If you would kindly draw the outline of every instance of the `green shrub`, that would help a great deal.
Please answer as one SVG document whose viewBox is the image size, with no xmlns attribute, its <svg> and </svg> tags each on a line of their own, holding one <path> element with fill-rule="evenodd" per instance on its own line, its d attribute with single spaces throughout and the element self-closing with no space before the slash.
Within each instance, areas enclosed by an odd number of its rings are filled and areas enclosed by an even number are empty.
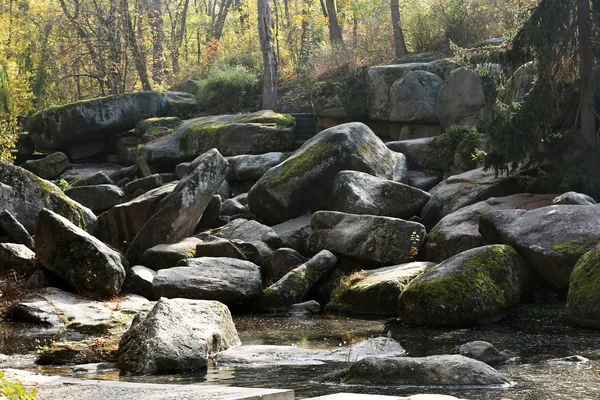
<svg viewBox="0 0 600 400">
<path fill-rule="evenodd" d="M 26 388 L 19 382 L 11 382 L 7 381 L 2 373 L 0 373 L 0 394 L 6 398 L 10 400 L 35 400 L 37 397 L 37 392 L 34 388 L 31 392 Z"/>
<path fill-rule="evenodd" d="M 486 154 L 475 148 L 482 137 L 476 127 L 453 125 L 441 135 L 433 139 L 429 145 L 430 149 L 426 165 L 428 169 L 439 171 L 445 171 L 454 165 L 455 154 L 459 155 L 463 165 L 469 168 L 475 168 L 478 162 Z"/>
<path fill-rule="evenodd" d="M 231 66 L 227 65 L 222 65 L 211 70 L 207 79 L 202 83 L 197 99 L 199 104 L 206 110 L 217 113 L 230 112 L 238 112 L 243 110 L 256 108 L 259 91 L 259 80 L 255 72 L 242 65 Z"/>
<path fill-rule="evenodd" d="M 229 54 L 217 59 L 212 69 L 223 69 L 234 68 L 240 66 L 245 68 L 251 71 L 255 71 L 257 75 L 262 74 L 262 60 L 260 55 L 255 53 L 237 53 L 233 54 Z"/>
<path fill-rule="evenodd" d="M 598 186 L 592 177 L 586 174 L 580 169 L 569 167 L 557 167 L 547 170 L 537 169 L 535 176 L 525 176 L 519 177 L 519 182 L 520 186 L 524 191 L 532 193 L 554 193 L 558 194 L 570 191 L 574 191 L 587 194 L 596 197 L 600 194 L 598 190 Z"/>
</svg>

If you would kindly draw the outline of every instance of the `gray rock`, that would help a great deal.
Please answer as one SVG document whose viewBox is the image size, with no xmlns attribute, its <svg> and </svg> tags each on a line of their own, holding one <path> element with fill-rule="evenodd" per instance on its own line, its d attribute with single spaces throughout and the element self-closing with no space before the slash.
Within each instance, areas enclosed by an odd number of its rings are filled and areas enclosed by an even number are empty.
<svg viewBox="0 0 600 400">
<path fill-rule="evenodd" d="M 260 267 L 250 262 L 231 258 L 220 258 L 204 257 L 187 259 L 180 261 L 177 267 L 160 270 L 155 277 L 153 283 L 153 292 L 156 298 L 162 297 L 173 298 L 184 298 L 208 300 L 215 300 L 232 305 L 243 303 L 254 299 L 259 296 L 262 291 L 262 283 Z"/>
<path fill-rule="evenodd" d="M 33 271 L 35 267 L 35 254 L 31 249 L 24 245 L 11 243 L 0 243 L 0 273 L 5 274 L 9 272 L 16 272 L 18 275 L 27 274 Z"/>
<path fill-rule="evenodd" d="M 325 349 L 308 349 L 299 347 L 264 345 L 246 345 L 217 353 L 213 358 L 217 366 L 247 366 L 286 365 L 318 365 L 330 362 L 355 362 L 368 357 L 384 357 L 403 356 L 406 352 L 399 343 L 392 339 L 383 337 L 369 339 L 333 350 Z"/>
<path fill-rule="evenodd" d="M 176 175 L 179 179 L 183 179 L 187 174 L 188 168 L 191 164 L 191 162 L 184 162 L 176 165 L 175 170 Z"/>
<path fill-rule="evenodd" d="M 407 219 L 419 213 L 420 209 L 430 200 L 430 195 L 426 192 L 398 182 L 381 179 L 365 173 L 353 171 L 341 171 L 336 176 L 333 183 L 333 189 L 327 209 L 354 214 L 366 214 Z"/>
<path fill-rule="evenodd" d="M 267 171 L 248 193 L 248 201 L 250 209 L 269 224 L 276 224 L 300 216 L 310 210 L 319 209 L 323 206 L 330 194 L 334 177 L 340 170 L 355 170 L 368 173 L 386 179 L 401 181 L 406 179 L 406 158 L 401 154 L 392 152 L 384 144 L 367 126 L 361 123 L 350 123 L 337 126 L 323 131 L 308 141 L 288 159 Z"/>
<path fill-rule="evenodd" d="M 492 118 L 492 112 L 489 102 L 486 98 L 481 78 L 474 72 L 466 68 L 461 68 L 452 72 L 439 93 L 436 109 L 437 118 L 444 129 L 448 129 L 452 125 L 473 125 L 478 120 L 486 120 Z"/>
<path fill-rule="evenodd" d="M 125 167 L 118 170 L 109 175 L 109 176 L 114 182 L 118 182 L 126 178 L 133 180 L 137 175 L 137 166 L 135 165 L 130 165 L 132 166 Z"/>
<path fill-rule="evenodd" d="M 438 75 L 442 80 L 446 80 L 450 72 L 460 67 L 454 62 L 447 60 L 438 60 L 433 62 L 423 63 L 411 63 L 377 66 L 368 68 L 366 73 L 367 97 L 367 103 L 368 115 L 371 120 L 389 120 L 391 110 L 393 106 L 390 96 L 392 85 L 412 71 L 426 71 Z"/>
<path fill-rule="evenodd" d="M 152 171 L 151 169 L 143 157 L 137 157 L 136 159 L 136 163 L 135 163 L 137 167 L 138 175 L 140 178 L 144 178 L 152 175 Z"/>
<path fill-rule="evenodd" d="M 74 187 L 65 190 L 65 194 L 72 199 L 90 209 L 97 214 L 108 210 L 116 205 L 126 202 L 127 197 L 124 191 L 119 186 L 106 184 L 105 185 L 83 186 Z"/>
<path fill-rule="evenodd" d="M 366 215 L 357 215 L 326 211 L 319 211 L 313 215 L 312 220 L 313 232 L 308 239 L 307 247 L 312 253 L 325 249 L 339 255 L 377 265 L 393 265 L 410 262 L 415 252 L 419 252 L 425 236 L 425 229 L 422 224 L 395 218 Z"/>
<path fill-rule="evenodd" d="M 23 156 L 27 157 L 32 155 L 35 151 L 35 147 L 33 141 L 28 133 L 19 133 L 16 145 L 17 155 L 19 156 Z"/>
<path fill-rule="evenodd" d="M 139 196 L 153 189 L 159 188 L 163 183 L 160 174 L 154 174 L 149 176 L 133 180 L 125 185 L 125 189 L 130 196 L 134 198 Z"/>
<path fill-rule="evenodd" d="M 439 263 L 454 255 L 464 251 L 491 243 L 498 243 L 495 241 L 487 242 L 479 232 L 480 217 L 489 212 L 496 210 L 512 209 L 529 210 L 550 205 L 554 195 L 518 194 L 512 196 L 502 197 L 492 197 L 486 200 L 460 209 L 442 218 L 428 234 L 427 239 L 422 251 L 422 258 Z"/>
<path fill-rule="evenodd" d="M 196 257 L 220 257 L 233 258 L 243 260 L 247 260 L 257 256 L 257 254 L 252 255 L 248 253 L 246 248 L 235 242 L 225 239 L 210 235 L 203 237 L 199 244 L 196 247 Z"/>
<path fill-rule="evenodd" d="M 441 89 L 444 84 L 444 80 L 437 75 L 433 73 L 425 71 L 410 71 L 402 78 L 398 80 L 391 86 L 390 93 L 390 113 L 389 120 L 393 122 L 410 123 L 437 123 L 436 108 L 437 100 Z"/>
<path fill-rule="evenodd" d="M 195 237 L 188 237 L 176 243 L 170 244 L 160 244 L 145 250 L 139 258 L 139 263 L 155 271 L 175 267 L 179 261 L 190 258 L 194 258 L 196 255 L 196 246 L 203 241 Z"/>
<path fill-rule="evenodd" d="M 239 240 L 247 242 L 254 242 L 261 241 L 275 249 L 284 246 L 279 237 L 272 228 L 253 220 L 248 220 L 240 218 L 235 220 L 213 232 L 216 236 L 232 240 Z"/>
<path fill-rule="evenodd" d="M 600 329 L 600 293 L 597 289 L 600 278 L 600 247 L 596 247 L 582 256 L 577 262 L 570 277 L 565 316 L 567 320 L 580 326 L 596 329 Z"/>
<path fill-rule="evenodd" d="M 35 248 L 33 239 L 22 224 L 7 210 L 0 211 L 0 231 L 4 232 L 12 242 L 24 245 L 31 249 Z"/>
<path fill-rule="evenodd" d="M 254 303 L 254 308 L 261 311 L 271 311 L 286 310 L 294 304 L 302 302 L 312 287 L 314 287 L 323 276 L 334 268 L 337 262 L 337 258 L 329 251 L 323 250 L 305 263 L 289 272 L 278 281 L 264 290 L 262 294 Z"/>
<path fill-rule="evenodd" d="M 38 151 L 43 150 L 60 150 L 68 146 L 105 139 L 129 130 L 134 127 L 139 117 L 143 115 L 154 116 L 164 116 L 167 111 L 167 99 L 164 94 L 156 92 L 138 92 L 77 102 L 62 106 L 48 109 L 33 115 L 29 122 L 29 131 Z"/>
<path fill-rule="evenodd" d="M 433 175 L 422 171 L 409 171 L 408 176 L 408 183 L 409 185 L 424 191 L 428 192 L 442 181 L 441 177 L 437 175 Z"/>
<path fill-rule="evenodd" d="M 174 190 L 176 184 L 168 184 L 152 190 L 128 202 L 117 205 L 98 217 L 99 224 L 96 236 L 104 242 L 121 251 L 125 251 L 129 245 L 145 224 L 155 212 L 161 200 Z"/>
<path fill-rule="evenodd" d="M 421 358 L 405 357 L 381 358 L 366 358 L 355 363 L 336 377 L 346 384 L 393 385 L 428 386 L 475 386 L 508 385 L 510 380 L 485 363 L 459 355 L 435 355 Z"/>
<path fill-rule="evenodd" d="M 151 118 L 144 119 L 136 123 L 135 128 L 135 134 L 139 137 L 143 136 L 146 132 L 152 128 L 159 127 L 163 127 L 171 129 L 179 125 L 183 121 L 177 117 L 155 117 Z"/>
<path fill-rule="evenodd" d="M 318 302 L 314 300 L 310 300 L 302 303 L 298 303 L 291 306 L 287 311 L 288 315 L 297 316 L 306 316 L 315 314 L 319 314 L 321 310 L 321 306 Z"/>
<path fill-rule="evenodd" d="M 80 143 L 69 145 L 65 145 L 67 146 L 65 151 L 68 155 L 71 160 L 80 160 L 94 156 L 103 152 L 106 150 L 106 143 L 102 140 L 96 140 L 90 142 L 84 143 Z"/>
<path fill-rule="evenodd" d="M 15 307 L 13 318 L 19 321 L 47 324 L 51 330 L 58 330 L 50 342 L 38 350 L 38 364 L 83 364 L 110 361 L 116 361 L 116 354 L 120 338 L 127 330 L 136 314 L 142 312 L 147 313 L 154 304 L 141 296 L 133 295 L 122 296 L 117 300 L 94 301 L 71 294 L 55 288 L 47 288 L 37 292 L 35 297 L 19 304 Z"/>
<path fill-rule="evenodd" d="M 99 171 L 91 175 L 82 177 L 76 179 L 70 183 L 70 187 L 89 186 L 107 184 L 111 185 L 115 183 L 105 172 Z"/>
<path fill-rule="evenodd" d="M 520 297 L 533 275 L 530 267 L 512 247 L 501 245 L 491 245 L 468 250 L 450 258 L 413 280 L 403 291 L 399 299 L 398 315 L 406 324 L 428 326 L 469 326 L 495 322 L 506 316 L 509 309 L 520 303 Z"/>
<path fill-rule="evenodd" d="M 127 256 L 133 260 L 145 250 L 157 244 L 172 243 L 189 236 L 193 234 L 203 213 L 224 179 L 228 168 L 227 162 L 215 148 L 200 156 L 201 163 L 193 172 L 178 183 L 171 193 L 161 200 L 154 215 L 149 219 L 130 245 L 127 251 Z"/>
<path fill-rule="evenodd" d="M 600 232 L 596 228 L 600 222 L 600 207 L 575 205 L 571 206 L 554 205 L 525 212 L 519 215 L 504 211 L 493 211 L 481 217 L 480 225 L 487 225 L 493 227 L 481 230 L 484 239 L 489 240 L 485 232 L 493 231 L 493 237 L 498 239 L 502 243 L 511 245 L 530 263 L 537 274 L 543 279 L 560 288 L 567 288 L 574 266 L 581 256 L 596 246 L 600 241 Z"/>
<path fill-rule="evenodd" d="M 461 345 L 458 349 L 458 353 L 463 356 L 478 360 L 487 364 L 496 364 L 508 361 L 515 356 L 510 356 L 511 352 L 506 351 L 502 352 L 490 343 L 483 341 L 474 341 Z"/>
<path fill-rule="evenodd" d="M 536 78 L 535 73 L 535 67 L 532 60 L 518 68 L 513 75 L 499 92 L 497 98 L 501 102 L 507 105 L 523 102 L 524 98 L 530 91 Z"/>
<path fill-rule="evenodd" d="M 456 175 L 450 177 L 430 190 L 431 198 L 421 211 L 422 222 L 429 229 L 433 228 L 443 217 L 461 208 L 492 197 L 503 197 L 520 192 L 515 178 L 509 177 L 496 176 L 493 170 L 485 171 L 481 168 Z"/>
<path fill-rule="evenodd" d="M 294 127 L 295 121 L 293 117 L 283 114 L 278 114 L 271 111 L 261 111 L 251 114 L 210 116 L 186 121 L 177 127 L 172 134 L 141 147 L 140 154 L 152 165 L 156 164 L 173 165 L 192 159 L 212 148 L 217 148 L 224 156 L 232 156 L 246 154 L 261 154 L 269 152 L 286 151 L 293 149 L 295 145 Z"/>
<path fill-rule="evenodd" d="M 216 222 L 221 214 L 222 202 L 221 197 L 217 194 L 212 197 L 203 214 L 196 228 L 195 232 L 202 232 L 209 229 L 213 228 Z"/>
<path fill-rule="evenodd" d="M 71 166 L 69 160 L 65 154 L 61 152 L 57 152 L 43 158 L 34 160 L 29 160 L 22 164 L 21 167 L 28 170 L 43 179 L 52 180 L 56 179 Z"/>
<path fill-rule="evenodd" d="M 408 164 L 411 168 L 427 169 L 427 166 L 430 149 L 430 144 L 433 138 L 427 137 L 428 138 L 423 138 L 404 140 L 387 142 L 385 145 L 393 151 L 404 154 L 407 158 Z"/>
<path fill-rule="evenodd" d="M 228 199 L 223 202 L 220 211 L 221 215 L 231 216 L 243 214 L 249 211 L 248 207 L 243 205 L 234 199 Z"/>
<path fill-rule="evenodd" d="M 123 169 L 123 165 L 108 163 L 93 163 L 88 162 L 84 163 L 72 163 L 71 168 L 61 175 L 61 179 L 71 183 L 79 179 L 86 179 L 100 172 L 102 172 L 111 177 L 119 171 Z"/>
<path fill-rule="evenodd" d="M 552 203 L 558 205 L 593 205 L 597 202 L 591 197 L 587 195 L 571 191 L 572 192 L 567 192 L 553 199 Z"/>
<path fill-rule="evenodd" d="M 284 247 L 292 248 L 302 254 L 306 254 L 306 242 L 312 231 L 311 222 L 312 214 L 306 214 L 302 216 L 279 224 L 271 227 L 280 237 L 283 243 Z"/>
<path fill-rule="evenodd" d="M 149 268 L 139 265 L 133 267 L 126 279 L 124 289 L 128 292 L 142 296 L 150 300 L 154 300 L 153 288 L 153 282 L 156 272 Z"/>
<path fill-rule="evenodd" d="M 163 299 L 159 300 L 146 317 L 136 319 L 129 330 L 123 337 L 119 346 L 118 366 L 122 371 L 139 374 L 160 374 L 202 369 L 206 369 L 208 357 L 212 354 L 241 344 L 229 311 L 225 305 L 216 301 L 210 301 L 179 299 Z"/>
<path fill-rule="evenodd" d="M 272 152 L 270 153 L 255 155 L 242 155 L 230 157 L 227 158 L 230 168 L 227 176 L 227 180 L 258 180 L 263 176 L 266 171 L 285 160 L 287 157 L 284 153 L 278 152 Z"/>
<path fill-rule="evenodd" d="M 411 280 L 435 265 L 434 263 L 424 262 L 415 262 L 365 271 L 360 271 L 342 279 L 334 290 L 331 301 L 327 304 L 326 311 L 356 315 L 372 315 L 395 316 L 398 308 L 398 300 L 402 291 Z"/>
<path fill-rule="evenodd" d="M 168 107 L 167 116 L 178 117 L 182 119 L 188 119 L 192 118 L 200 112 L 200 107 L 194 95 L 184 92 L 165 91 L 164 93 L 167 97 L 168 101 Z"/>
<path fill-rule="evenodd" d="M 364 74 L 359 73 L 358 76 L 347 78 L 342 82 L 316 82 L 311 89 L 311 102 L 314 114 L 320 118 L 334 118 L 358 120 L 364 120 L 368 118 L 366 103 L 366 84 Z"/>
<path fill-rule="evenodd" d="M 275 251 L 274 251 L 271 257 L 267 259 L 262 267 L 263 276 L 265 282 L 276 282 L 289 272 L 309 260 L 295 250 L 288 248 L 281 248 Z"/>
<path fill-rule="evenodd" d="M 572 355 L 574 356 L 569 356 L 556 359 L 552 359 L 546 360 L 546 363 L 551 364 L 573 364 L 573 363 L 577 364 L 586 363 L 590 360 L 582 356 L 576 355 Z"/>
<path fill-rule="evenodd" d="M 36 231 L 36 243 L 35 250 L 36 258 L 42 266 L 51 271 L 66 281 L 77 290 L 107 297 L 114 296 L 119 293 L 125 278 L 125 271 L 129 266 L 126 260 L 118 253 L 88 233 L 74 225 L 67 219 L 49 210 L 44 209 L 40 212 L 38 225 Z"/>
<path fill-rule="evenodd" d="M 91 233 L 95 232 L 97 225 L 97 220 L 93 212 L 67 197 L 57 186 L 36 176 L 32 173 L 21 168 L 10 164 L 0 163 L 0 203 L 3 209 L 8 211 L 31 233 L 35 232 L 39 212 L 43 209 L 48 209 L 65 217 L 73 223 Z"/>
</svg>

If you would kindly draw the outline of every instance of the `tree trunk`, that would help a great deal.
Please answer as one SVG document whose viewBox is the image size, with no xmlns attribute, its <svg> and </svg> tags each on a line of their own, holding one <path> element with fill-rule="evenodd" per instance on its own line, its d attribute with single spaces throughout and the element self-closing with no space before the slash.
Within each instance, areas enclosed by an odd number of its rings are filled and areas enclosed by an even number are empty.
<svg viewBox="0 0 600 400">
<path fill-rule="evenodd" d="M 127 42 L 132 52 L 134 59 L 134 64 L 138 73 L 144 91 L 152 91 L 151 86 L 148 78 L 145 53 L 143 51 L 138 45 L 136 36 L 131 19 L 129 8 L 128 0 L 123 0 L 123 11 L 125 30 L 127 38 Z"/>
<path fill-rule="evenodd" d="M 233 0 L 222 0 L 219 8 L 219 12 L 216 18 L 216 21 L 213 27 L 213 31 L 211 37 L 215 38 L 215 39 L 219 40 L 221 39 L 225 21 L 233 2 Z"/>
<path fill-rule="evenodd" d="M 580 58 L 579 73 L 580 71 L 580 96 L 581 108 L 580 117 L 581 129 L 584 141 L 587 146 L 595 146 L 597 143 L 595 124 L 594 103 L 594 90 L 593 57 L 591 45 L 591 17 L 589 0 L 578 0 L 578 20 L 579 36 Z"/>
<path fill-rule="evenodd" d="M 394 38 L 395 55 L 398 59 L 402 57 L 408 53 L 403 32 L 401 26 L 400 21 L 400 17 L 399 4 L 398 0 L 391 0 L 390 4 L 391 6 L 391 15 L 393 28 Z"/>
<path fill-rule="evenodd" d="M 181 20 L 179 24 L 179 29 L 176 34 L 173 45 L 171 57 L 172 57 L 172 65 L 173 73 L 176 74 L 178 73 L 180 68 L 179 65 L 180 48 L 183 42 L 183 38 L 185 33 L 186 27 L 188 10 L 189 4 L 189 0 L 184 0 L 183 5 L 181 16 Z"/>
<path fill-rule="evenodd" d="M 272 20 L 269 0 L 258 0 L 258 24 L 260 44 L 263 57 L 264 69 L 263 100 L 263 109 L 269 109 L 276 110 L 278 101 L 277 98 L 277 88 L 278 84 L 277 69 L 278 67 L 275 55 L 273 39 L 271 27 L 272 27 Z"/>
<path fill-rule="evenodd" d="M 149 23 L 151 27 L 153 48 L 152 51 L 152 77 L 155 83 L 159 85 L 163 83 L 166 74 L 165 55 L 164 50 L 165 44 L 164 23 L 162 15 L 163 10 L 162 3 L 163 0 L 145 0 L 150 4 L 147 4 Z"/>
<path fill-rule="evenodd" d="M 326 4 L 328 17 L 328 22 L 330 37 L 330 42 L 333 46 L 341 49 L 345 48 L 342 35 L 342 32 L 338 22 L 337 15 L 335 0 L 326 0 Z"/>
</svg>

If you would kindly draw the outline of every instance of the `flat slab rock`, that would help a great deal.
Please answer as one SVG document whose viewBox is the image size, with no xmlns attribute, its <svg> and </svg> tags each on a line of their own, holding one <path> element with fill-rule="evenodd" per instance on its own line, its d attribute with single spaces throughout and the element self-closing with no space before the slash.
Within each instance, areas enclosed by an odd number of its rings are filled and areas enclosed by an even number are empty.
<svg viewBox="0 0 600 400">
<path fill-rule="evenodd" d="M 382 357 L 403 356 L 406 352 L 399 343 L 392 339 L 385 337 L 380 337 L 366 340 L 352 345 L 334 349 L 310 349 L 288 346 L 262 345 L 249 345 L 231 349 L 216 354 L 213 359 L 217 365 L 231 365 L 251 367 L 270 365 L 319 365 L 328 362 L 355 362 L 367 357 Z"/>
<path fill-rule="evenodd" d="M 419 394 L 407 397 L 403 397 L 380 395 L 345 393 L 337 393 L 337 394 L 315 397 L 306 400 L 462 400 L 456 397 L 444 395 L 432 394 Z"/>
<path fill-rule="evenodd" d="M 107 399 L 136 400 L 140 399 L 149 400 L 202 400 L 206 399 L 215 400 L 294 400 L 294 391 L 283 389 L 263 389 L 208 385 L 157 384 L 96 380 L 84 380 L 35 374 L 27 371 L 17 370 L 1 370 L 9 381 L 19 380 L 28 388 L 35 388 L 38 392 L 38 398 L 47 399 L 64 398 L 82 400 L 103 400 Z"/>
</svg>

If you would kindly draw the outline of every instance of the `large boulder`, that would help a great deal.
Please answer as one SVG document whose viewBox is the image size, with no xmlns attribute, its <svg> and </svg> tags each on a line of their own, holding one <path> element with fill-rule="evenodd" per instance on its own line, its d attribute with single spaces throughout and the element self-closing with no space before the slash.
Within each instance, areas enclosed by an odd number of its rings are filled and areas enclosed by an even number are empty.
<svg viewBox="0 0 600 400">
<path fill-rule="evenodd" d="M 127 197 L 124 191 L 119 186 L 107 184 L 105 185 L 83 186 L 74 187 L 65 190 L 65 194 L 72 199 L 98 213 L 106 211 L 117 205 L 126 202 Z"/>
<path fill-rule="evenodd" d="M 508 350 L 500 351 L 493 344 L 483 341 L 473 341 L 461 345 L 456 351 L 461 355 L 478 360 L 490 365 L 509 361 L 510 359 L 517 358 L 515 354 Z"/>
<path fill-rule="evenodd" d="M 306 253 L 306 242 L 312 231 L 311 222 L 312 214 L 306 214 L 304 215 L 273 226 L 272 229 L 278 234 L 282 241 L 284 246 L 295 250 L 302 254 Z"/>
<path fill-rule="evenodd" d="M 123 336 L 119 345 L 118 367 L 123 371 L 138 374 L 160 374 L 194 370 L 202 370 L 207 368 L 208 357 L 213 354 L 241 344 L 229 310 L 224 304 L 216 301 L 210 301 L 179 299 L 163 299 L 159 300 L 152 310 L 143 318 L 137 318 L 127 333 Z"/>
<path fill-rule="evenodd" d="M 430 145 L 434 138 L 428 137 L 422 138 L 387 142 L 385 145 L 393 151 L 404 154 L 407 158 L 409 168 L 428 169 L 428 165 L 430 150 L 431 149 Z"/>
<path fill-rule="evenodd" d="M 227 178 L 228 181 L 258 180 L 271 168 L 285 160 L 288 156 L 286 154 L 279 152 L 271 152 L 266 154 L 254 155 L 243 155 L 228 157 L 227 160 L 230 166 Z"/>
<path fill-rule="evenodd" d="M 319 253 L 305 263 L 290 271 L 274 284 L 265 289 L 261 296 L 254 302 L 254 306 L 257 310 L 264 311 L 277 311 L 289 309 L 294 304 L 302 302 L 308 293 L 319 281 L 323 276 L 334 268 L 337 262 L 337 258 L 330 252 L 325 250 Z"/>
<path fill-rule="evenodd" d="M 364 73 L 357 76 L 352 77 L 341 82 L 316 82 L 313 86 L 311 92 L 311 102 L 315 116 L 321 118 L 348 119 L 361 120 L 367 119 L 366 89 Z"/>
<path fill-rule="evenodd" d="M 493 170 L 485 171 L 482 167 L 456 175 L 450 177 L 439 184 L 429 191 L 431 198 L 421 211 L 422 223 L 429 229 L 433 228 L 443 217 L 461 208 L 492 197 L 503 197 L 520 192 L 515 178 L 509 177 L 496 176 Z"/>
<path fill-rule="evenodd" d="M 481 77 L 474 72 L 466 68 L 461 68 L 452 72 L 440 92 L 437 103 L 436 110 L 437 118 L 441 125 L 446 129 L 453 125 L 474 125 L 477 120 L 484 120 L 492 118 L 492 111 L 489 98 L 487 99 Z"/>
<path fill-rule="evenodd" d="M 46 150 L 65 150 L 74 145 L 96 141 L 103 140 L 134 128 L 137 121 L 143 116 L 166 116 L 168 105 L 167 97 L 163 94 L 156 92 L 140 92 L 121 95 L 112 96 L 77 102 L 45 110 L 33 115 L 29 123 L 29 130 L 37 151 Z"/>
<path fill-rule="evenodd" d="M 488 199 L 460 209 L 442 218 L 428 234 L 422 253 L 424 259 L 439 263 L 452 256 L 467 250 L 488 244 L 481 235 L 479 231 L 479 221 L 481 216 L 489 212 L 496 210 L 512 209 L 529 210 L 550 205 L 555 195 L 517 194 L 506 197 L 492 197 Z"/>
<path fill-rule="evenodd" d="M 595 205 L 596 201 L 591 197 L 585 194 L 572 191 L 561 194 L 554 199 L 553 200 L 553 204 L 560 205 Z"/>
<path fill-rule="evenodd" d="M 410 123 L 437 124 L 436 107 L 437 100 L 441 89 L 444 84 L 444 80 L 437 75 L 433 73 L 425 71 L 410 71 L 402 78 L 396 81 L 392 86 L 390 92 L 390 113 L 389 120 L 393 122 Z"/>
<path fill-rule="evenodd" d="M 24 245 L 31 249 L 35 248 L 33 239 L 22 224 L 7 210 L 0 211 L 0 232 L 4 232 L 4 233 L 8 238 L 11 242 Z"/>
<path fill-rule="evenodd" d="M 177 184 L 171 183 L 149 191 L 142 195 L 128 202 L 117 205 L 106 212 L 102 213 L 98 218 L 99 223 L 96 235 L 102 241 L 121 251 L 126 251 L 129 245 L 141 230 L 146 223 L 155 212 L 162 199 L 172 192 Z"/>
<path fill-rule="evenodd" d="M 271 228 L 256 221 L 239 218 L 218 229 L 213 232 L 216 236 L 231 240 L 239 240 L 247 242 L 263 242 L 273 248 L 279 248 L 283 246 L 283 243 L 275 231 Z"/>
<path fill-rule="evenodd" d="M 451 72 L 459 67 L 457 63 L 447 60 L 439 60 L 431 62 L 420 62 L 380 66 L 368 68 L 366 72 L 367 102 L 368 115 L 371 120 L 381 120 L 385 121 L 389 120 L 392 103 L 390 96 L 392 85 L 412 71 L 426 71 L 435 74 L 445 81 Z"/>
<path fill-rule="evenodd" d="M 567 288 L 573 268 L 580 257 L 600 243 L 600 232 L 597 228 L 600 223 L 600 207 L 573 205 L 566 206 L 554 205 L 533 210 L 518 214 L 507 211 L 494 211 L 482 216 L 480 220 L 480 229 L 485 240 L 489 242 L 496 238 L 501 243 L 511 245 L 530 263 L 537 274 L 543 279 L 560 288 Z"/>
<path fill-rule="evenodd" d="M 335 175 L 341 170 L 355 170 L 371 174 L 381 178 L 401 181 L 406 179 L 406 160 L 404 156 L 393 152 L 363 123 L 348 123 L 324 130 L 308 141 L 288 159 L 267 171 L 248 193 L 249 208 L 268 223 L 275 224 L 300 216 L 310 210 L 320 209 L 329 197 Z"/>
<path fill-rule="evenodd" d="M 197 168 L 178 183 L 171 193 L 161 200 L 156 211 L 139 232 L 128 248 L 127 257 L 134 261 L 144 250 L 158 244 L 173 243 L 193 234 L 206 208 L 223 181 L 227 173 L 228 166 L 227 162 L 215 148 L 197 157 Z"/>
<path fill-rule="evenodd" d="M 345 256 L 368 264 L 383 265 L 395 265 L 410 262 L 420 249 L 425 236 L 425 227 L 419 223 L 395 218 L 366 215 L 358 215 L 329 211 L 319 211 L 313 215 L 312 220 L 313 232 L 308 239 L 307 246 L 310 251 L 315 252 L 326 249 L 340 256 Z"/>
<path fill-rule="evenodd" d="M 327 305 L 327 312 L 337 312 L 345 314 L 395 316 L 398 308 L 398 300 L 402 291 L 410 281 L 436 264 L 422 261 L 410 263 L 364 271 L 360 271 L 342 279 L 332 293 L 331 301 Z"/>
<path fill-rule="evenodd" d="M 203 257 L 180 260 L 177 267 L 159 270 L 153 281 L 153 292 L 156 298 L 162 297 L 173 298 L 185 298 L 207 300 L 215 300 L 232 305 L 243 303 L 258 297 L 262 291 L 262 280 L 260 267 L 248 261 L 230 258 L 224 258 Z"/>
<path fill-rule="evenodd" d="M 41 178 L 49 180 L 53 180 L 59 178 L 61 174 L 67 170 L 71 165 L 66 155 L 60 151 L 39 159 L 29 160 L 22 164 L 21 167 L 25 168 Z"/>
<path fill-rule="evenodd" d="M 171 268 L 176 266 L 178 262 L 184 259 L 193 258 L 196 256 L 196 246 L 203 241 L 195 237 L 188 237 L 176 243 L 168 244 L 159 244 L 148 249 L 143 252 L 139 259 L 139 263 L 144 266 L 156 271 L 163 269 Z"/>
<path fill-rule="evenodd" d="M 582 256 L 577 262 L 571 275 L 569 286 L 566 309 L 565 318 L 570 321 L 580 326 L 591 328 L 600 329 L 600 247 L 596 247 Z"/>
<path fill-rule="evenodd" d="M 403 291 L 399 300 L 398 314 L 404 323 L 413 325 L 436 326 L 467 326 L 495 322 L 505 317 L 510 308 L 518 304 L 522 293 L 532 277 L 531 268 L 512 247 L 501 245 L 492 245 L 472 249 L 459 254 L 443 262 L 412 281 Z"/>
<path fill-rule="evenodd" d="M 261 111 L 250 114 L 226 115 L 203 117 L 186 121 L 178 126 L 170 135 L 142 146 L 138 152 L 149 164 L 161 164 L 173 166 L 184 161 L 189 161 L 212 148 L 216 148 L 225 156 L 233 156 L 245 154 L 259 154 L 292 150 L 296 145 L 294 131 L 295 119 L 289 115 L 275 113 L 271 111 Z"/>
<path fill-rule="evenodd" d="M 26 228 L 29 233 L 35 233 L 39 212 L 44 209 L 48 209 L 63 216 L 79 227 L 89 232 L 95 232 L 98 224 L 93 212 L 67 197 L 57 186 L 36 176 L 32 173 L 22 168 L 9 164 L 0 163 L 0 203 L 2 208 L 8 211 Z"/>
<path fill-rule="evenodd" d="M 381 179 L 365 173 L 354 171 L 341 171 L 336 176 L 333 183 L 333 190 L 327 208 L 336 211 L 355 214 L 366 214 L 408 219 L 417 214 L 430 198 L 428 193 L 402 183 Z"/>
<path fill-rule="evenodd" d="M 392 385 L 427 386 L 473 386 L 506 385 L 510 383 L 508 379 L 493 368 L 482 362 L 459 355 L 435 355 L 421 358 L 405 357 L 379 358 L 366 358 L 353 364 L 345 371 L 336 376 L 344 383 L 349 384 Z"/>
<path fill-rule="evenodd" d="M 67 219 L 49 210 L 41 210 L 36 233 L 35 254 L 41 265 L 66 281 L 77 290 L 107 297 L 115 296 L 119 293 L 125 278 L 126 270 L 129 266 L 126 260 L 117 252 L 83 230 L 74 225 Z"/>
</svg>

